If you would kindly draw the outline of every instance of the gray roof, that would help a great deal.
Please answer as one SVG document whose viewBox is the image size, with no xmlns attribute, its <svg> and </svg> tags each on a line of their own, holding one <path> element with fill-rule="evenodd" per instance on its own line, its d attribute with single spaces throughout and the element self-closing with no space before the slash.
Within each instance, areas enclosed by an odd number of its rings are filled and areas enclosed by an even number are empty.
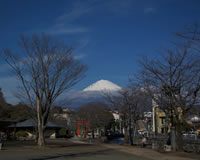
<svg viewBox="0 0 200 160">
<path fill-rule="evenodd" d="M 36 127 L 37 124 L 36 121 L 35 121 L 31 119 L 21 122 L 19 122 L 15 124 L 13 124 L 7 127 L 12 127 L 10 128 L 15 127 Z M 60 128 L 61 126 L 49 121 L 47 123 L 47 127 L 54 128 L 52 127 Z"/>
</svg>

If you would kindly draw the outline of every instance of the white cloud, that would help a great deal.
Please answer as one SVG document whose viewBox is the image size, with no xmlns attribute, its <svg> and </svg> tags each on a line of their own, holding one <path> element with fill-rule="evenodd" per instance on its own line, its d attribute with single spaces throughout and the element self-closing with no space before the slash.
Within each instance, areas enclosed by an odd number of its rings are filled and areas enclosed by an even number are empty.
<svg viewBox="0 0 200 160">
<path fill-rule="evenodd" d="M 77 26 L 77 25 L 75 22 L 76 20 L 81 18 L 87 14 L 91 13 L 93 10 L 89 3 L 77 2 L 79 3 L 74 3 L 72 9 L 71 7 L 70 11 L 65 12 L 61 15 L 59 16 L 55 19 L 55 23 L 46 30 L 46 32 L 47 32 L 54 35 L 69 34 L 74 34 L 88 32 L 88 29 L 85 27 L 81 26 Z"/>
<path fill-rule="evenodd" d="M 59 22 L 63 22 L 63 21 L 67 23 L 71 23 L 75 21 L 77 19 L 81 17 L 86 14 L 90 13 L 93 10 L 92 7 L 88 7 L 90 6 L 85 4 L 87 3 L 82 3 L 78 2 L 80 3 L 75 3 L 71 10 L 72 11 L 67 12 L 63 14 L 58 17 L 57 17 L 56 21 Z"/>
</svg>

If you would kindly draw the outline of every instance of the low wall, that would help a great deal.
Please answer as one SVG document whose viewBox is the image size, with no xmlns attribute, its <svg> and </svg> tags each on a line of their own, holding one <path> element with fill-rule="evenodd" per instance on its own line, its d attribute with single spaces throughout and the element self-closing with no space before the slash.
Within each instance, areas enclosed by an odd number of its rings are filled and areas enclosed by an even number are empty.
<svg viewBox="0 0 200 160">
<path fill-rule="evenodd" d="M 193 152 L 200 153 L 200 140 L 185 140 L 183 141 L 184 143 L 183 148 L 185 152 Z"/>
<path fill-rule="evenodd" d="M 167 144 L 168 136 L 150 136 L 152 137 L 147 137 L 147 145 L 152 146 L 152 149 L 160 150 L 161 151 L 165 151 L 163 150 L 167 151 L 170 146 L 165 145 Z M 200 153 L 200 138 L 196 139 L 197 140 L 189 138 L 187 139 L 184 138 L 183 141 L 183 150 L 186 152 L 193 152 Z M 133 137 L 133 144 L 136 145 L 141 145 L 141 137 L 139 136 L 135 136 L 137 137 Z"/>
</svg>

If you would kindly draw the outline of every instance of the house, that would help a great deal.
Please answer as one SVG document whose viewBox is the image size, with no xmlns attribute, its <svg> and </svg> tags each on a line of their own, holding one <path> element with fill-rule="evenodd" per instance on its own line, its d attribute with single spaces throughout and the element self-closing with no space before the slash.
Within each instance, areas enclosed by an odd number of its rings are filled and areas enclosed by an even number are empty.
<svg viewBox="0 0 200 160">
<path fill-rule="evenodd" d="M 152 105 L 153 117 L 152 122 L 153 122 L 152 126 L 153 125 L 152 129 L 155 134 L 162 134 L 169 133 L 171 128 L 171 126 L 170 122 L 167 121 L 166 113 L 158 106 L 154 100 L 152 100 Z M 181 107 L 177 107 L 177 111 L 178 119 L 180 120 L 182 117 L 182 111 L 183 111 Z"/>
<path fill-rule="evenodd" d="M 55 113 L 53 114 L 53 118 L 59 120 L 68 120 L 69 121 L 71 117 L 72 113 L 72 111 L 70 109 L 66 108 L 62 108 L 61 111 L 61 113 Z"/>
<path fill-rule="evenodd" d="M 196 115 L 191 116 L 189 117 L 187 123 L 188 121 L 188 125 L 189 124 L 193 127 L 197 134 L 198 135 L 200 135 L 200 116 Z"/>
<path fill-rule="evenodd" d="M 117 123 L 119 124 L 115 126 L 115 133 L 116 131 L 119 132 L 121 135 L 123 132 L 122 119 L 120 113 L 117 111 L 111 111 L 114 118 L 115 123 L 117 124 Z"/>
<path fill-rule="evenodd" d="M 169 132 L 168 126 L 166 120 L 166 116 L 165 112 L 164 112 L 159 108 L 157 107 L 153 109 L 153 126 L 152 128 L 154 133 L 157 134 L 155 133 L 159 134 L 163 134 Z"/>
<path fill-rule="evenodd" d="M 152 99 L 152 116 L 153 114 L 152 119 L 152 129 L 153 133 L 157 135 L 158 134 L 162 134 L 170 132 L 170 127 L 167 122 L 166 119 L 166 115 L 164 111 L 158 106 L 156 102 Z"/>
<path fill-rule="evenodd" d="M 37 125 L 36 121 L 32 120 L 34 119 L 30 119 L 28 120 L 24 120 L 26 121 L 16 123 L 9 126 L 8 125 L 7 129 L 14 137 L 18 131 L 22 131 L 28 134 L 27 138 L 30 139 L 34 139 L 36 136 L 36 131 Z M 63 126 L 55 124 L 55 123 L 48 121 L 47 124 L 45 133 L 45 137 L 52 138 L 56 138 L 56 136 L 58 132 L 62 127 L 63 129 Z"/>
</svg>

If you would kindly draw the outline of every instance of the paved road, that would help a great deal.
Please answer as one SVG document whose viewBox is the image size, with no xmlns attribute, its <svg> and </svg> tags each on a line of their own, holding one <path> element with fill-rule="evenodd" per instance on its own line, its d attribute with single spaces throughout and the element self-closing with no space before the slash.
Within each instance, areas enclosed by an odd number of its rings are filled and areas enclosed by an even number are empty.
<svg viewBox="0 0 200 160">
<path fill-rule="evenodd" d="M 22 145 L 18 147 L 14 146 L 14 147 L 10 146 L 1 151 L 0 152 L 0 160 L 72 160 L 70 159 L 77 160 L 150 160 L 150 159 L 142 157 L 137 156 L 132 154 L 121 152 L 118 150 L 110 148 L 108 148 L 104 146 L 88 144 L 78 144 L 72 143 L 65 145 L 64 141 L 60 146 L 55 145 L 51 145 L 46 148 L 42 149 L 37 149 L 36 147 L 27 145 L 25 146 Z"/>
<path fill-rule="evenodd" d="M 72 160 L 70 159 L 77 160 L 199 160 L 199 155 L 181 152 L 163 153 L 158 152 L 149 148 L 133 147 L 121 145 L 109 144 L 91 144 L 77 140 L 66 140 L 54 140 L 49 141 L 46 147 L 42 149 L 38 149 L 36 145 L 29 141 L 19 141 L 11 142 L 7 141 L 4 148 L 0 153 L 0 160 Z"/>
</svg>

